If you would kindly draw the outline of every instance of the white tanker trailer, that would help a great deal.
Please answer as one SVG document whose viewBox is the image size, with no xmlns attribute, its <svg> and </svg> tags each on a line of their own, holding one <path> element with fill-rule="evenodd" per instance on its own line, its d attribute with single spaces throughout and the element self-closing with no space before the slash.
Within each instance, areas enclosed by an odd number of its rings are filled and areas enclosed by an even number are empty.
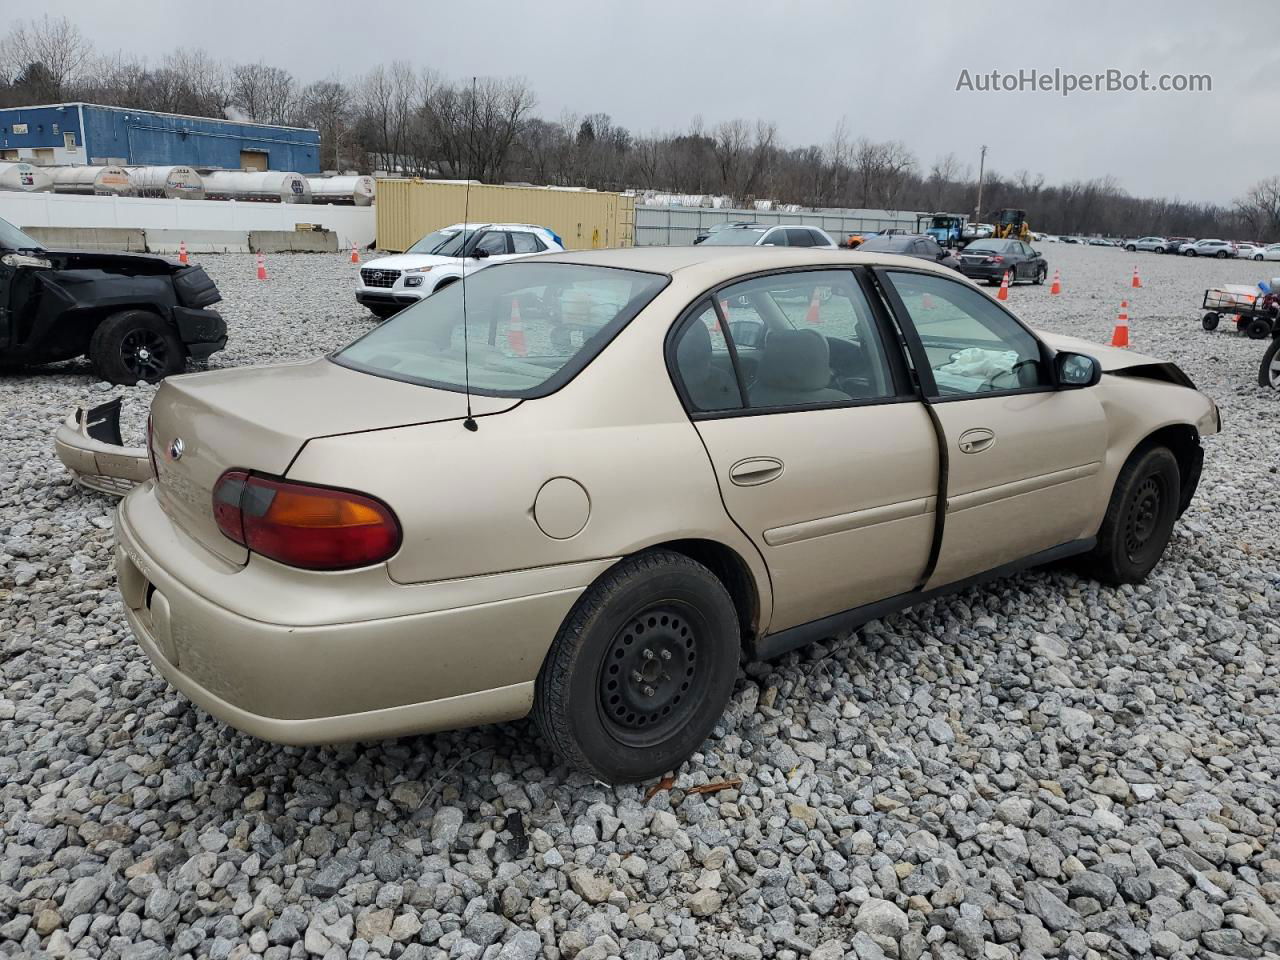
<svg viewBox="0 0 1280 960">
<path fill-rule="evenodd" d="M 334 204 L 364 206 L 373 205 L 375 197 L 375 179 L 369 176 L 342 175 L 330 177 L 307 177 L 313 204 Z"/>
<path fill-rule="evenodd" d="M 49 192 L 52 188 L 52 178 L 44 169 L 25 162 L 0 162 L 0 190 L 7 190 L 29 192 Z"/>
<path fill-rule="evenodd" d="M 52 188 L 54 193 L 105 196 L 134 196 L 136 191 L 126 170 L 118 166 L 107 165 L 105 166 L 76 166 L 55 168 L 52 172 Z"/>
<path fill-rule="evenodd" d="M 172 166 L 146 166 L 129 168 L 129 179 L 138 197 L 190 199 L 199 200 L 205 199 L 205 191 L 203 179 L 197 172 L 188 166 L 176 165 Z"/>
<path fill-rule="evenodd" d="M 297 173 L 276 171 L 255 172 L 243 171 L 214 171 L 203 176 L 207 199 L 286 203 L 312 203 L 311 189 L 306 178 Z"/>
</svg>

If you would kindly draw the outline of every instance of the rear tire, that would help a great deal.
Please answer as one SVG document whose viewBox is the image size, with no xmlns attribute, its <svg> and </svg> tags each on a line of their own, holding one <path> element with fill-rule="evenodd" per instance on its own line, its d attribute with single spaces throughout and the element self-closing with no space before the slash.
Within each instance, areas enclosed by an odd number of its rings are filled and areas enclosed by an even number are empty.
<svg viewBox="0 0 1280 960">
<path fill-rule="evenodd" d="M 572 766 L 594 778 L 613 784 L 651 779 L 679 766 L 702 744 L 722 714 L 736 680 L 740 651 L 739 625 L 733 601 L 721 581 L 706 567 L 677 552 L 656 549 L 625 558 L 608 571 L 578 599 L 552 644 L 536 681 L 533 718 L 553 749 Z"/>
<path fill-rule="evenodd" d="M 1276 390 L 1280 390 L 1280 337 L 1275 337 L 1264 353 L 1262 359 L 1259 372 L 1259 386 L 1270 387 Z"/>
<path fill-rule="evenodd" d="M 140 380 L 155 383 L 167 376 L 183 372 L 186 364 L 186 351 L 172 324 L 156 314 L 143 310 L 126 310 L 109 316 L 98 325 L 91 336 L 88 354 L 97 375 L 113 384 L 134 385 Z"/>
<path fill-rule="evenodd" d="M 1215 253 L 1215 258 L 1224 259 L 1228 256 L 1227 252 L 1223 250 L 1220 250 Z"/>
<path fill-rule="evenodd" d="M 1178 515 L 1181 493 L 1181 478 L 1177 460 L 1167 447 L 1155 446 L 1135 453 L 1120 471 L 1107 511 L 1099 531 L 1097 546 L 1083 558 L 1082 565 L 1087 574 L 1103 582 L 1115 585 L 1142 582 L 1160 560 L 1166 548 Z"/>
<path fill-rule="evenodd" d="M 1245 328 L 1245 333 L 1250 339 L 1259 340 L 1265 339 L 1272 334 L 1272 325 L 1270 321 L 1260 317 L 1250 320 Z"/>
</svg>

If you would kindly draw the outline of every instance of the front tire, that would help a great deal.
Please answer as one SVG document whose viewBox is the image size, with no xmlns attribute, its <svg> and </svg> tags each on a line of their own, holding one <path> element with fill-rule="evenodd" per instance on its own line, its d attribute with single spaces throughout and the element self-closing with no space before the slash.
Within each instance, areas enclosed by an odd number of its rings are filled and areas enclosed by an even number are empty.
<svg viewBox="0 0 1280 960">
<path fill-rule="evenodd" d="M 1263 355 L 1259 371 L 1259 386 L 1270 387 L 1276 390 L 1280 390 L 1280 337 L 1275 337 L 1267 348 Z"/>
<path fill-rule="evenodd" d="M 1204 314 L 1202 321 L 1202 326 L 1205 331 L 1213 331 L 1218 327 L 1220 320 L 1220 314 L 1211 311 Z"/>
<path fill-rule="evenodd" d="M 1038 269 L 1034 278 L 1033 283 L 1036 285 L 1042 285 L 1047 277 L 1047 267 L 1043 267 Z"/>
<path fill-rule="evenodd" d="M 732 691 L 741 650 L 738 619 L 732 599 L 720 580 L 708 568 L 681 554 L 665 550 L 651 550 L 623 559 L 581 595 L 556 636 L 536 680 L 533 719 L 556 752 L 575 768 L 592 777 L 612 784 L 651 779 L 679 766 L 701 745 L 720 717 Z"/>
<path fill-rule="evenodd" d="M 97 376 L 114 384 L 133 385 L 142 380 L 154 384 L 167 376 L 179 373 L 185 369 L 186 355 L 182 342 L 171 324 L 156 314 L 143 310 L 125 310 L 109 316 L 101 322 L 91 336 L 88 354 Z"/>
<path fill-rule="evenodd" d="M 1270 321 L 1266 319 L 1258 317 L 1249 321 L 1245 328 L 1245 332 L 1249 339 L 1261 340 L 1266 338 L 1271 335 L 1272 329 L 1272 325 Z"/>
<path fill-rule="evenodd" d="M 1155 446 L 1135 453 L 1120 472 L 1093 551 L 1085 556 L 1083 565 L 1087 574 L 1103 582 L 1115 585 L 1142 582 L 1159 561 L 1166 548 L 1178 515 L 1181 493 L 1181 478 L 1177 460 L 1167 447 Z"/>
<path fill-rule="evenodd" d="M 1130 252 L 1136 252 L 1137 249 L 1135 245 L 1130 244 L 1125 247 L 1125 249 Z"/>
</svg>

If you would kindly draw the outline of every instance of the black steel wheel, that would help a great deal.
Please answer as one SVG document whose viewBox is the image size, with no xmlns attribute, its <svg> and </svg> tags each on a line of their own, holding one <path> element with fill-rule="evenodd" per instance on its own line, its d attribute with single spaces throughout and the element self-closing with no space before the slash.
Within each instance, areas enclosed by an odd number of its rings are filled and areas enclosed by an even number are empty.
<svg viewBox="0 0 1280 960">
<path fill-rule="evenodd" d="M 681 705 L 705 695 L 708 684 L 708 669 L 699 670 L 698 648 L 706 639 L 706 625 L 698 611 L 681 604 L 662 603 L 641 610 L 618 630 L 600 667 L 598 708 L 604 725 L 620 743 L 643 748 L 663 739 L 686 720 Z"/>
<path fill-rule="evenodd" d="M 1142 582 L 1164 554 L 1180 509 L 1181 477 L 1177 459 L 1167 447 L 1151 446 L 1137 450 L 1121 470 L 1099 532 L 1095 549 L 1082 560 L 1087 573 L 1102 581 L 1115 584 Z"/>
<path fill-rule="evenodd" d="M 98 325 L 90 340 L 89 355 L 98 375 L 111 383 L 132 385 L 140 381 L 155 382 L 185 369 L 186 351 L 172 324 L 156 314 L 142 310 L 127 310 L 109 316 Z"/>
<path fill-rule="evenodd" d="M 705 566 L 680 553 L 655 548 L 620 561 L 583 593 L 562 625 L 541 668 L 535 687 L 533 715 L 545 738 L 568 763 L 592 777 L 613 784 L 654 778 L 679 766 L 701 745 L 722 713 L 736 680 L 741 644 L 736 608 L 723 583 Z"/>
</svg>

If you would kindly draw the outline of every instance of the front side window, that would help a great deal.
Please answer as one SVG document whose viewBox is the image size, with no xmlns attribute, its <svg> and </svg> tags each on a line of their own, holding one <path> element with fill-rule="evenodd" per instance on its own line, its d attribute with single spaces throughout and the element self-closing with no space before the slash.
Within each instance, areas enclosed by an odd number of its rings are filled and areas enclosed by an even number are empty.
<svg viewBox="0 0 1280 960">
<path fill-rule="evenodd" d="M 498 264 L 466 276 L 466 343 L 463 336 L 463 282 L 451 284 L 405 310 L 331 357 L 336 363 L 367 373 L 449 390 L 462 391 L 469 372 L 471 390 L 485 395 L 531 397 L 553 392 L 578 373 L 670 280 L 664 275 L 574 264 L 521 261 Z"/>
<path fill-rule="evenodd" d="M 938 276 L 888 270 L 887 275 L 899 295 L 922 342 L 940 398 L 965 397 L 999 391 L 1020 390 L 1050 386 L 1051 382 L 1037 339 L 997 305 L 972 287 Z"/>
<path fill-rule="evenodd" d="M 483 252 L 493 256 L 505 255 L 508 251 L 507 246 L 507 234 L 502 231 L 489 231 L 480 235 L 473 247 L 468 253 L 473 254 L 479 252 Z"/>
<path fill-rule="evenodd" d="M 894 379 L 872 311 L 851 270 L 792 272 L 748 279 L 721 289 L 716 294 L 732 345 L 719 349 L 719 338 L 725 337 L 714 311 L 694 310 L 711 338 L 710 366 L 735 375 L 745 385 L 747 409 L 779 410 L 885 399 L 896 396 Z M 700 358 L 708 352 L 702 334 L 686 326 L 679 331 L 675 359 L 676 372 L 684 382 L 682 391 L 696 410 L 730 409 L 742 404 L 735 390 L 726 388 L 724 373 L 705 374 L 708 365 Z M 699 400 L 699 396 L 731 397 L 731 405 L 716 407 Z M 698 374 L 698 387 L 690 384 L 685 366 Z M 681 360 L 681 347 L 690 353 L 689 360 Z M 684 343 L 696 338 L 698 345 Z"/>
<path fill-rule="evenodd" d="M 765 236 L 761 245 L 770 246 L 788 246 L 787 232 L 783 229 L 774 229 Z"/>
</svg>

